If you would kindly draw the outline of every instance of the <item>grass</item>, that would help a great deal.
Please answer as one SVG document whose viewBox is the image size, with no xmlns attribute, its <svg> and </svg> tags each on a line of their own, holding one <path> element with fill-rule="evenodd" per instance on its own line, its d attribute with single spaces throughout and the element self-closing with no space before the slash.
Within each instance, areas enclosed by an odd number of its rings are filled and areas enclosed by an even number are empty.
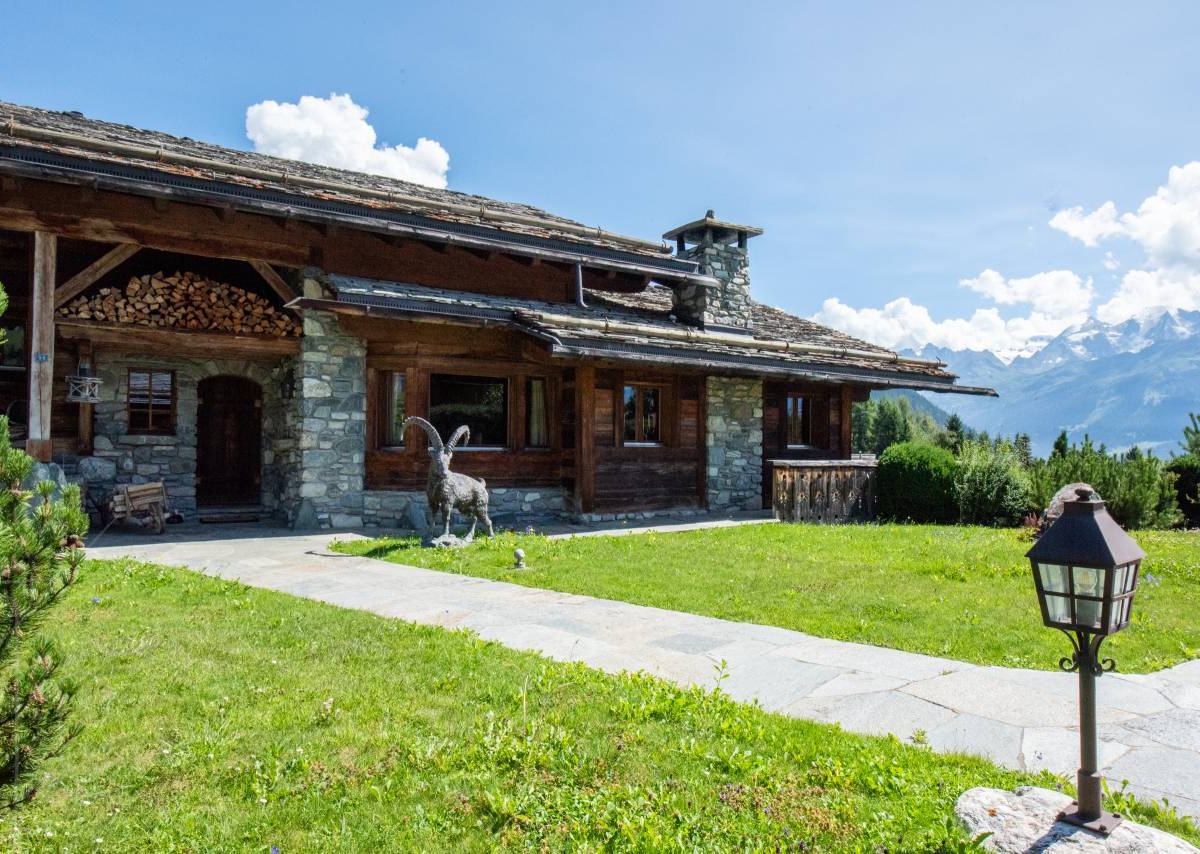
<svg viewBox="0 0 1200 854">
<path fill-rule="evenodd" d="M 735 620 L 774 625 L 826 637 L 895 648 L 983 664 L 1053 669 L 1067 647 L 1061 634 L 1042 627 L 1027 559 L 1028 535 L 1016 530 L 953 526 L 884 525 L 858 526 L 755 525 L 674 533 L 550 540 L 536 535 L 506 535 L 459 550 L 421 549 L 416 538 L 337 543 L 338 550 L 429 568 Z M 1200 621 L 1195 620 L 1195 603 L 1200 600 L 1200 534 L 1148 531 L 1134 534 L 1148 554 L 1130 627 L 1104 644 L 1123 672 L 1150 672 L 1200 655 Z M 525 549 L 528 569 L 514 571 L 512 553 L 516 546 Z"/>
<path fill-rule="evenodd" d="M 178 570 L 123 561 L 90 563 L 53 621 L 71 672 L 83 685 L 75 718 L 86 725 L 80 737 L 46 767 L 47 780 L 29 808 L 0 816 L 0 848 L 7 851 L 238 852 L 491 851 L 703 851 L 707 850 L 966 851 L 967 841 L 949 818 L 956 795 L 974 785 L 1010 787 L 1032 779 L 978 760 L 773 715 L 700 689 L 684 690 L 643 675 L 612 676 L 505 648 L 470 635 L 412 625 Z M 1122 804 L 1141 818 L 1198 840 L 1196 829 L 1154 806 Z"/>
</svg>

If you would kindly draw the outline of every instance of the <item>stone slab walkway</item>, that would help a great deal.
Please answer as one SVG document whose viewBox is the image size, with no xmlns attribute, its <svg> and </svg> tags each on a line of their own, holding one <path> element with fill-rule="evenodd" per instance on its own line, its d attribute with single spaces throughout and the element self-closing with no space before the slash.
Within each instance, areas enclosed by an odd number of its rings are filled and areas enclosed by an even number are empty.
<svg viewBox="0 0 1200 854">
<path fill-rule="evenodd" d="M 213 526 L 196 532 L 173 532 L 163 537 L 110 536 L 88 554 L 97 558 L 124 556 L 179 566 L 265 588 L 413 622 L 473 630 L 485 639 L 610 671 L 644 670 L 684 685 L 714 686 L 723 661 L 722 689 L 738 700 L 755 700 L 770 711 L 839 725 L 857 732 L 922 738 L 937 750 L 976 753 L 1013 768 L 1073 774 L 1079 763 L 1075 676 L 1069 674 L 979 666 L 951 660 L 816 637 L 784 629 L 730 621 L 410 567 L 328 552 L 332 534 L 302 535 L 256 527 Z M 1105 675 L 1098 683 L 1103 773 L 1116 784 L 1129 779 L 1133 792 L 1155 799 L 1168 798 L 1182 813 L 1200 819 L 1200 659 L 1151 675 Z"/>
</svg>

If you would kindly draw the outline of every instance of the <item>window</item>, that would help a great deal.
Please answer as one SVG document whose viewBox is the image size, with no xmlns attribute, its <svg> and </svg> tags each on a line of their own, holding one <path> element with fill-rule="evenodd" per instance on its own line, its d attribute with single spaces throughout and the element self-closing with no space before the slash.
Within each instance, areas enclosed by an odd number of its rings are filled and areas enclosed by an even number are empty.
<svg viewBox="0 0 1200 854">
<path fill-rule="evenodd" d="M 785 422 L 786 426 L 788 447 L 805 447 L 811 445 L 812 435 L 811 427 L 812 417 L 812 403 L 810 398 L 801 395 L 789 394 L 786 398 Z"/>
<path fill-rule="evenodd" d="M 382 373 L 380 409 L 382 420 L 380 435 L 384 447 L 403 448 L 405 444 L 405 429 L 404 422 L 407 416 L 406 385 L 406 374 L 402 371 Z"/>
<path fill-rule="evenodd" d="M 129 433 L 169 435 L 174 433 L 175 399 L 175 390 L 173 372 L 163 371 L 135 370 L 131 369 L 128 374 L 128 429 Z"/>
<path fill-rule="evenodd" d="M 470 438 L 461 447 L 500 449 L 507 446 L 508 402 L 508 382 L 503 378 L 433 374 L 430 378 L 430 394 L 429 419 L 446 442 L 459 426 L 466 424 L 470 430 Z"/>
<path fill-rule="evenodd" d="M 549 448 L 549 412 L 547 402 L 547 382 L 545 378 L 535 377 L 526 379 L 526 445 L 530 448 Z"/>
<path fill-rule="evenodd" d="M 660 442 L 660 405 L 661 393 L 659 388 L 640 386 L 625 386 L 623 402 L 624 428 L 624 444 L 655 444 Z"/>
</svg>

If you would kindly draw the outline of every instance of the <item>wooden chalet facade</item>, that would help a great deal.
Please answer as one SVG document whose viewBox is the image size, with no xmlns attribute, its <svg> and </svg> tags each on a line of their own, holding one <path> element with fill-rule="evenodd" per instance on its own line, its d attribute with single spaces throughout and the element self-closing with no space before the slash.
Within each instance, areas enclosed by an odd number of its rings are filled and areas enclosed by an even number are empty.
<svg viewBox="0 0 1200 854">
<path fill-rule="evenodd" d="M 619 236 L 520 205 L 249 153 L 86 118 L 0 102 L 0 278 L 10 297 L 0 375 L 0 404 L 29 453 L 85 482 L 95 502 L 116 484 L 161 480 L 185 519 L 247 506 L 299 527 L 419 525 L 427 458 L 423 433 L 398 429 L 405 415 L 422 415 L 444 430 L 469 423 L 472 440 L 455 456 L 457 470 L 486 478 L 497 517 L 644 513 L 685 508 L 716 511 L 764 506 L 770 459 L 838 459 L 850 455 L 851 406 L 877 387 L 987 393 L 957 386 L 942 364 L 906 358 L 751 300 L 748 241 L 760 231 L 707 216 L 665 234 L 668 243 Z"/>
</svg>

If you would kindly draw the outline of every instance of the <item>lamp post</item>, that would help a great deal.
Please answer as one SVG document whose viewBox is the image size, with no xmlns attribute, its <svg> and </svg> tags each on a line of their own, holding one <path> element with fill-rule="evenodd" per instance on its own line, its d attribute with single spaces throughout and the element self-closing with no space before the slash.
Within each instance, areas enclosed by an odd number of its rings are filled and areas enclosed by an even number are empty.
<svg viewBox="0 0 1200 854">
<path fill-rule="evenodd" d="M 1028 552 L 1045 626 L 1062 630 L 1072 642 L 1073 654 L 1060 660 L 1060 669 L 1079 674 L 1081 762 L 1077 777 L 1078 797 L 1072 808 L 1060 815 L 1061 820 L 1107 835 L 1122 821 L 1121 816 L 1102 810 L 1101 779 L 1098 773 L 1095 679 L 1116 667 L 1114 660 L 1098 655 L 1102 640 L 1127 626 L 1138 579 L 1138 570 L 1145 553 L 1108 514 L 1103 503 L 1089 487 L 1076 490 L 1077 500 L 1064 502 L 1062 514 Z"/>
</svg>

